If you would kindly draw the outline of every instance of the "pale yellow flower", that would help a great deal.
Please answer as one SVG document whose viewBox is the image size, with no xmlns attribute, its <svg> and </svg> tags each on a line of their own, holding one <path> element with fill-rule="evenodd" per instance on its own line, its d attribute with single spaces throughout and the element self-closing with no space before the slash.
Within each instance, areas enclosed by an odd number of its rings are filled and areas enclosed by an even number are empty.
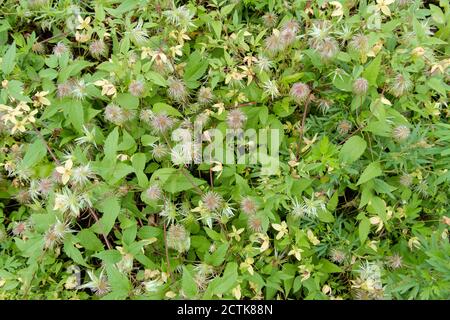
<svg viewBox="0 0 450 320">
<path fill-rule="evenodd" d="M 80 16 L 78 16 L 78 21 L 79 23 L 76 29 L 81 30 L 87 29 L 86 30 L 91 26 L 89 26 L 91 19 L 89 16 L 84 19 Z"/>
<path fill-rule="evenodd" d="M 376 225 L 378 226 L 376 232 L 380 232 L 382 230 L 383 226 L 383 222 L 381 218 L 377 216 L 374 216 L 369 219 L 371 224 Z"/>
<path fill-rule="evenodd" d="M 287 234 L 288 234 L 288 227 L 285 221 L 282 221 L 281 224 L 272 224 L 272 226 L 278 233 L 276 237 L 277 241 L 278 240 L 282 238 Z"/>
<path fill-rule="evenodd" d="M 18 120 L 14 118 L 11 122 L 14 124 L 13 129 L 12 127 L 11 132 L 13 135 L 16 131 L 25 132 L 26 130 L 25 126 L 26 122 L 25 119 L 19 120 Z"/>
<path fill-rule="evenodd" d="M 247 257 L 245 261 L 240 264 L 240 268 L 246 270 L 252 275 L 254 274 L 254 272 L 252 264 L 254 263 L 254 259 L 251 257 Z"/>
<path fill-rule="evenodd" d="M 303 250 L 293 245 L 291 250 L 288 253 L 289 256 L 292 255 L 299 261 L 301 260 L 301 254 L 303 251 Z"/>
<path fill-rule="evenodd" d="M 232 293 L 238 301 L 239 299 L 240 301 L 241 295 L 241 288 L 239 284 L 238 286 L 232 289 Z"/>
<path fill-rule="evenodd" d="M 234 225 L 232 225 L 232 230 L 234 230 L 230 233 L 229 234 L 230 238 L 234 238 L 237 240 L 235 241 L 240 241 L 241 238 L 240 235 L 244 230 L 244 228 L 236 229 Z"/>
<path fill-rule="evenodd" d="M 72 169 L 73 163 L 71 159 L 70 159 L 66 161 L 64 166 L 60 166 L 56 168 L 56 171 L 62 175 L 61 180 L 62 178 L 62 182 L 65 186 L 69 180 L 72 174 Z"/>
<path fill-rule="evenodd" d="M 377 0 L 376 9 L 376 11 L 380 11 L 387 16 L 391 16 L 391 12 L 388 6 L 393 3 L 394 3 L 395 0 Z"/>
<path fill-rule="evenodd" d="M 102 90 L 101 94 L 103 95 L 110 96 L 115 96 L 117 92 L 115 86 L 107 80 L 99 80 L 93 83 L 97 86 L 102 86 Z"/>
<path fill-rule="evenodd" d="M 90 39 L 90 34 L 85 33 L 81 33 L 77 31 L 75 34 L 75 37 L 76 41 L 81 43 L 86 42 Z"/>
<path fill-rule="evenodd" d="M 219 115 L 222 114 L 225 110 L 225 108 L 224 103 L 217 103 L 215 104 L 211 107 L 219 109 L 217 111 L 218 116 Z"/>
<path fill-rule="evenodd" d="M 40 91 L 42 92 L 37 92 L 34 96 L 34 103 L 33 101 L 34 106 L 38 107 L 43 106 L 47 106 L 51 104 L 49 100 L 45 97 L 49 92 L 47 91 Z"/>
<path fill-rule="evenodd" d="M 176 56 L 182 56 L 182 50 L 181 52 L 182 46 L 183 45 L 176 45 L 178 46 L 170 47 L 171 55 L 174 58 L 176 58 Z"/>
<path fill-rule="evenodd" d="M 331 1 L 330 4 L 335 7 L 335 9 L 332 13 L 331 16 L 338 17 L 342 17 L 344 13 L 343 12 L 343 7 L 341 3 L 337 1 Z"/>
<path fill-rule="evenodd" d="M 313 245 L 317 245 L 320 244 L 320 240 L 315 236 L 311 230 L 307 230 L 307 236 L 309 240 Z"/>
</svg>

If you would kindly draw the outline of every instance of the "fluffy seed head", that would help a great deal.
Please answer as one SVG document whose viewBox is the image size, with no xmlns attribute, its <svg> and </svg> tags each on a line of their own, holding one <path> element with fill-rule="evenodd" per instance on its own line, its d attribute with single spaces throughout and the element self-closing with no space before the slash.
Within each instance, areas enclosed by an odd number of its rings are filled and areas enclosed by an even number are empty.
<svg viewBox="0 0 450 320">
<path fill-rule="evenodd" d="M 387 258 L 387 264 L 390 268 L 394 269 L 398 269 L 402 267 L 403 265 L 403 261 L 402 256 L 397 253 L 396 253 Z"/>
<path fill-rule="evenodd" d="M 293 98 L 295 102 L 300 103 L 301 103 L 307 100 L 310 94 L 310 89 L 308 85 L 304 83 L 300 82 L 294 84 L 291 88 L 290 92 L 290 96 Z"/>
<path fill-rule="evenodd" d="M 147 196 L 149 200 L 155 201 L 161 199 L 162 196 L 162 192 L 161 188 L 157 185 L 152 185 L 145 191 L 145 195 Z"/>
<path fill-rule="evenodd" d="M 330 37 L 327 37 L 321 41 L 320 40 L 315 48 L 316 51 L 324 61 L 326 61 L 330 60 L 336 56 L 338 54 L 339 50 L 339 46 L 337 42 L 334 38 Z"/>
<path fill-rule="evenodd" d="M 393 129 L 392 136 L 395 140 L 399 142 L 404 141 L 410 136 L 410 130 L 407 126 L 403 125 L 399 125 Z"/>
<path fill-rule="evenodd" d="M 263 22 L 266 27 L 270 28 L 275 26 L 277 22 L 278 18 L 278 17 L 275 13 L 269 12 L 265 14 L 262 17 Z"/>
<path fill-rule="evenodd" d="M 361 95 L 361 96 L 366 94 L 368 89 L 369 85 L 368 81 L 364 78 L 360 77 L 361 78 L 357 78 L 353 83 L 353 92 L 357 95 Z"/>
<path fill-rule="evenodd" d="M 151 146 L 153 147 L 152 151 L 152 155 L 154 159 L 158 161 L 162 159 L 169 154 L 169 151 L 166 145 L 164 144 L 155 144 Z"/>
<path fill-rule="evenodd" d="M 348 134 L 352 127 L 352 123 L 350 121 L 346 120 L 342 120 L 338 123 L 337 130 L 340 135 L 344 135 Z"/>
<path fill-rule="evenodd" d="M 181 253 L 189 250 L 190 244 L 190 239 L 189 234 L 183 225 L 177 224 L 179 225 L 172 224 L 169 228 L 167 232 L 167 245 L 168 247 L 176 250 Z"/>
<path fill-rule="evenodd" d="M 211 212 L 216 211 L 221 207 L 223 203 L 223 199 L 220 195 L 213 191 L 207 191 L 202 197 L 202 201 L 205 207 Z"/>
<path fill-rule="evenodd" d="M 361 54 L 368 52 L 369 48 L 369 41 L 368 37 L 362 34 L 358 34 L 358 35 L 353 36 L 350 42 L 349 43 L 349 49 L 352 50 L 356 51 Z"/>
<path fill-rule="evenodd" d="M 168 87 L 167 92 L 169 97 L 175 101 L 181 103 L 185 103 L 188 97 L 188 92 L 184 82 L 182 80 L 171 77 L 168 81 Z"/>
<path fill-rule="evenodd" d="M 411 175 L 409 174 L 403 174 L 400 178 L 399 180 L 400 184 L 406 187 L 408 187 L 412 185 L 413 179 Z"/>
<path fill-rule="evenodd" d="M 79 166 L 73 169 L 72 174 L 72 180 L 75 185 L 79 185 L 82 186 L 86 184 L 89 180 L 95 176 L 89 164 L 83 166 Z"/>
<path fill-rule="evenodd" d="M 104 41 L 99 39 L 97 40 L 95 40 L 90 44 L 89 49 L 90 54 L 95 58 L 99 58 L 100 56 L 104 56 L 107 52 L 107 47 Z"/>
<path fill-rule="evenodd" d="M 164 113 L 160 113 L 153 116 L 151 120 L 150 125 L 155 132 L 159 134 L 161 134 L 167 132 L 174 124 L 174 120 L 169 116 Z"/>
<path fill-rule="evenodd" d="M 198 102 L 201 104 L 206 104 L 210 103 L 213 99 L 214 97 L 211 88 L 205 87 L 201 87 L 198 92 Z"/>
<path fill-rule="evenodd" d="M 143 82 L 139 80 L 135 80 L 131 82 L 128 89 L 129 89 L 130 94 L 131 94 L 134 96 L 138 97 L 142 95 L 144 93 L 145 87 Z"/>
<path fill-rule="evenodd" d="M 150 124 L 151 120 L 153 116 L 154 115 L 152 110 L 150 109 L 142 109 L 139 115 L 140 120 L 148 124 Z"/>
<path fill-rule="evenodd" d="M 392 83 L 392 88 L 391 86 L 390 91 L 394 96 L 398 97 L 402 96 L 410 90 L 412 86 L 412 83 L 407 76 L 401 74 L 397 74 Z"/>
<path fill-rule="evenodd" d="M 72 93 L 72 86 L 70 82 L 66 81 L 66 82 L 57 85 L 57 97 L 59 98 L 63 98 L 71 95 Z"/>
<path fill-rule="evenodd" d="M 64 53 L 68 51 L 68 47 L 62 42 L 58 42 L 53 48 L 53 54 L 58 57 L 62 56 Z"/>
<path fill-rule="evenodd" d="M 340 264 L 344 262 L 346 258 L 346 254 L 342 250 L 334 248 L 330 250 L 329 256 L 331 260 L 332 261 L 337 263 Z"/>
<path fill-rule="evenodd" d="M 257 205 L 255 201 L 249 197 L 246 197 L 241 200 L 241 210 L 245 213 L 249 215 L 256 213 L 257 209 L 258 209 Z"/>
<path fill-rule="evenodd" d="M 38 185 L 37 187 L 38 191 L 43 197 L 47 197 L 49 194 L 53 189 L 54 184 L 53 180 L 48 178 L 45 178 L 38 181 Z"/>
<path fill-rule="evenodd" d="M 230 111 L 229 110 L 227 117 L 227 123 L 229 128 L 234 129 L 239 129 L 243 128 L 244 124 L 247 119 L 246 114 L 245 116 L 244 112 L 239 109 L 234 109 Z"/>
<path fill-rule="evenodd" d="M 265 49 L 269 54 L 273 55 L 277 53 L 283 49 L 284 47 L 284 42 L 279 31 L 278 30 L 274 30 L 273 34 L 266 38 L 265 41 Z"/>
<path fill-rule="evenodd" d="M 255 215 L 250 215 L 247 222 L 249 230 L 250 230 L 255 233 L 259 233 L 262 232 L 263 228 L 262 224 L 262 220 L 259 216 Z"/>
<path fill-rule="evenodd" d="M 105 112 L 105 119 L 117 125 L 122 125 L 125 121 L 126 119 L 123 110 L 118 106 L 114 104 L 111 104 L 107 105 L 104 112 Z"/>
<path fill-rule="evenodd" d="M 32 48 L 31 48 L 34 53 L 41 54 L 45 53 L 45 45 L 41 42 L 35 42 L 34 44 L 33 42 Z"/>
</svg>

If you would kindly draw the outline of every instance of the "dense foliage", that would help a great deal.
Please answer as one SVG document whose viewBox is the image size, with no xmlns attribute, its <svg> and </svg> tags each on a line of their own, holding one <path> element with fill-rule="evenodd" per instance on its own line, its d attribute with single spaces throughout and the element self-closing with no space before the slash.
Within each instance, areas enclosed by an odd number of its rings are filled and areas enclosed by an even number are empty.
<svg viewBox="0 0 450 320">
<path fill-rule="evenodd" d="M 0 0 L 0 149 L 0 299 L 447 299 L 450 295 L 450 247 L 448 239 L 450 220 L 450 112 L 448 105 L 450 14 L 449 1 L 387 0 L 292 1 L 276 0 L 124 0 L 75 1 L 71 0 Z M 249 130 L 277 133 L 267 141 L 268 154 L 251 163 L 224 161 L 219 154 L 226 135 Z M 259 142 L 242 136 L 228 146 L 249 152 Z M 198 139 L 191 139 L 197 125 L 202 128 Z"/>
</svg>

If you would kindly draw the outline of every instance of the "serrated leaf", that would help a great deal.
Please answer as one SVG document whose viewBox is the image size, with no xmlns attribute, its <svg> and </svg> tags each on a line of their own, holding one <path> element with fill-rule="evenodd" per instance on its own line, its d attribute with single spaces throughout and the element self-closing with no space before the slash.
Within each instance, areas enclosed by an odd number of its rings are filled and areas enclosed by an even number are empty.
<svg viewBox="0 0 450 320">
<path fill-rule="evenodd" d="M 65 104 L 64 108 L 67 112 L 68 118 L 73 127 L 79 132 L 81 133 L 83 132 L 84 118 L 84 110 L 81 101 L 75 100 L 70 100 Z"/>
<path fill-rule="evenodd" d="M 217 283 L 213 290 L 213 293 L 217 295 L 221 295 L 225 293 L 229 292 L 235 287 L 237 283 L 238 275 L 237 269 L 238 269 L 237 263 L 233 262 L 229 262 L 226 267 L 223 275 Z"/>
<path fill-rule="evenodd" d="M 190 272 L 187 268 L 183 266 L 183 273 L 181 283 L 182 281 L 182 288 L 184 293 L 188 298 L 192 298 L 196 296 L 198 292 L 198 289 L 193 277 Z"/>
<path fill-rule="evenodd" d="M 28 147 L 24 157 L 22 161 L 22 165 L 26 168 L 30 168 L 41 160 L 46 156 L 47 152 L 46 146 L 42 140 L 38 138 L 30 145 Z"/>
<path fill-rule="evenodd" d="M 15 64 L 16 50 L 16 45 L 14 41 L 9 47 L 5 54 L 2 58 L 2 63 L 1 68 L 2 66 L 2 71 L 5 76 L 10 74 L 14 68 Z"/>
<path fill-rule="evenodd" d="M 185 71 L 183 77 L 186 82 L 194 82 L 204 75 L 207 69 L 209 64 L 208 65 L 208 60 L 203 58 L 199 52 L 195 51 L 196 52 L 192 53 L 186 63 Z"/>
<path fill-rule="evenodd" d="M 97 208 L 103 213 L 98 222 L 95 223 L 91 228 L 92 231 L 99 234 L 103 234 L 107 235 L 112 229 L 119 214 L 120 210 L 120 206 L 119 199 L 114 197 L 110 197 L 97 204 Z"/>
</svg>

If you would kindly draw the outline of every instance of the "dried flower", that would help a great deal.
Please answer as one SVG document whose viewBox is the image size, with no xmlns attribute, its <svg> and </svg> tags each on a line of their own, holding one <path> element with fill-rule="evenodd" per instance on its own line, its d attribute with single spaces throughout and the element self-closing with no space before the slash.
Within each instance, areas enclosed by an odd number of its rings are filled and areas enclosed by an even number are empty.
<svg viewBox="0 0 450 320">
<path fill-rule="evenodd" d="M 234 109 L 230 111 L 229 110 L 227 117 L 227 123 L 229 128 L 234 129 L 242 129 L 247 119 L 246 115 L 239 109 Z"/>
<path fill-rule="evenodd" d="M 205 207 L 210 211 L 212 212 L 216 211 L 222 206 L 223 202 L 223 198 L 217 193 L 213 191 L 209 191 L 202 195 L 202 202 Z"/>
<path fill-rule="evenodd" d="M 190 246 L 190 237 L 188 232 L 184 227 L 183 225 L 177 224 L 172 224 L 169 228 L 167 232 L 167 245 L 168 247 L 176 250 L 181 253 L 189 250 Z"/>
<path fill-rule="evenodd" d="M 294 99 L 294 101 L 300 104 L 301 103 L 305 102 L 309 97 L 311 91 L 308 85 L 304 83 L 300 82 L 294 84 L 291 88 L 290 92 L 290 96 Z"/>
</svg>

